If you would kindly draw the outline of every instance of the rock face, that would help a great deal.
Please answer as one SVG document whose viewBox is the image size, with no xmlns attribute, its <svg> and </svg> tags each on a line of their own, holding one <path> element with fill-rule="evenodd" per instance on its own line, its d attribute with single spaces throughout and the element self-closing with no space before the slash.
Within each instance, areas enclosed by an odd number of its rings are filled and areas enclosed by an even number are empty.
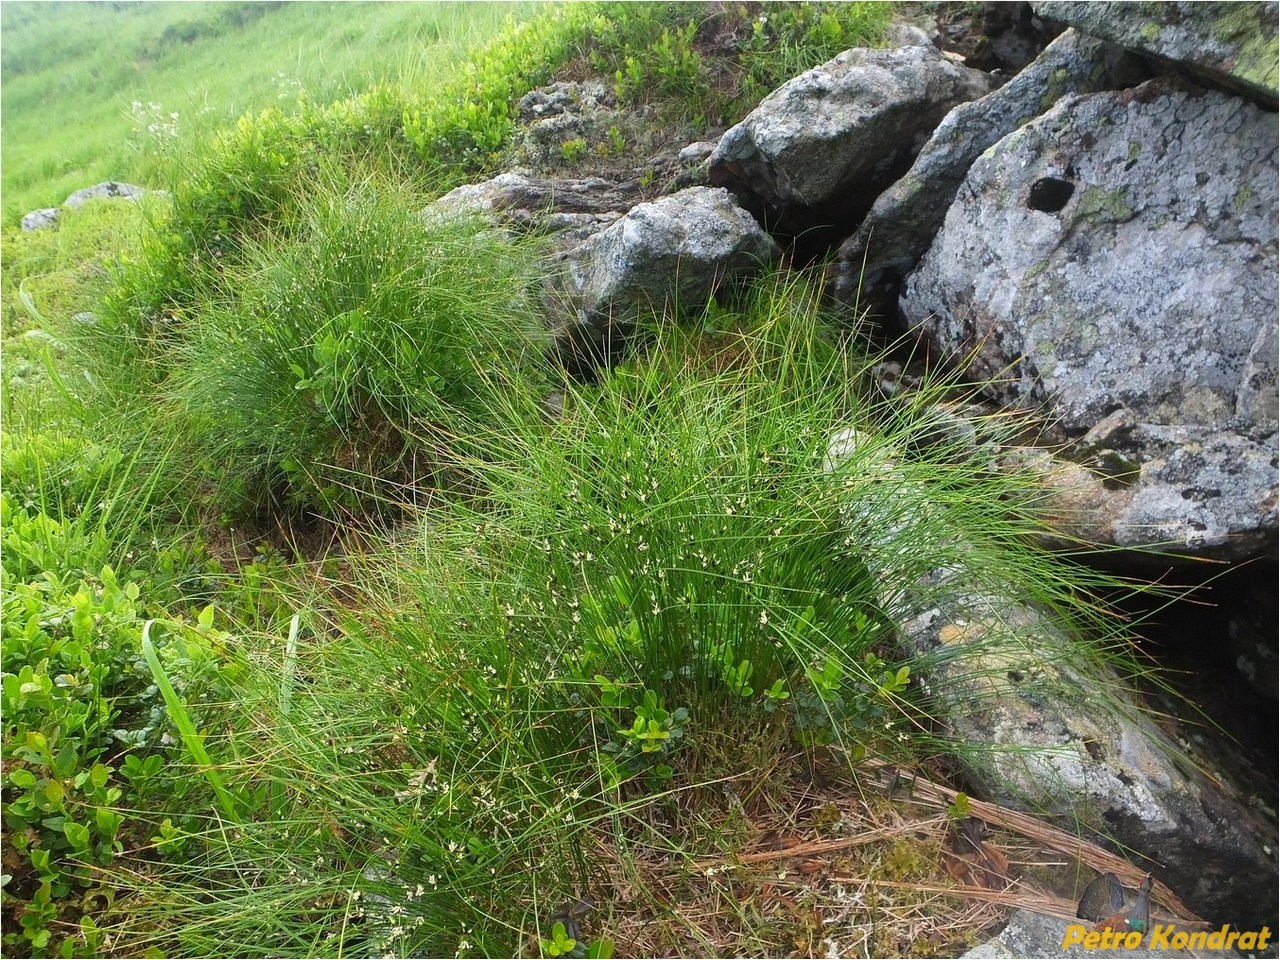
<svg viewBox="0 0 1280 960">
<path fill-rule="evenodd" d="M 963 541 L 935 545 L 950 558 L 944 566 L 922 572 L 901 545 L 936 541 L 929 486 L 900 469 L 890 451 L 884 450 L 875 504 L 850 503 L 843 517 L 859 555 L 882 587 L 879 605 L 898 627 L 902 655 L 911 657 L 933 715 L 950 738 L 967 746 L 956 754 L 980 794 L 1006 806 L 1048 814 L 1114 840 L 1148 859 L 1147 866 L 1205 917 L 1244 926 L 1271 921 L 1277 893 L 1274 865 L 1275 825 L 1227 787 L 1213 782 L 1140 710 L 1114 672 L 1030 603 L 1009 595 L 1007 587 L 976 570 Z M 865 441 L 852 429 L 835 436 L 829 447 L 829 461 L 838 461 Z M 1236 881 L 1242 875 L 1252 878 L 1246 890 Z"/>
<path fill-rule="evenodd" d="M 709 172 L 711 183 L 731 188 L 749 209 L 771 228 L 794 234 L 811 227 L 834 225 L 852 227 L 878 194 L 903 173 L 939 121 L 957 104 L 983 96 L 995 83 L 990 77 L 949 60 L 931 46 L 910 46 L 892 50 L 852 49 L 790 81 L 767 96 L 747 118 L 724 134 L 711 158 Z"/>
<path fill-rule="evenodd" d="M 1278 62 L 1277 31 L 1280 4 L 1273 2 L 1075 2 L 1071 0 L 1047 0 L 1031 4 L 1039 15 L 1061 21 L 1090 34 L 1182 68 L 1208 82 L 1241 92 L 1272 108 L 1276 107 Z"/>
<path fill-rule="evenodd" d="M 705 302 L 725 278 L 757 270 L 777 259 L 781 250 L 750 215 L 738 205 L 726 189 L 693 187 L 650 203 L 639 204 L 616 222 L 569 251 L 559 290 L 560 338 L 571 341 L 575 350 L 606 357 L 613 328 L 625 329 L 633 314 L 643 309 L 659 309 L 676 302 L 688 305 Z"/>
<path fill-rule="evenodd" d="M 958 105 L 942 120 L 906 175 L 878 197 L 856 234 L 841 244 L 832 273 L 836 298 L 849 305 L 875 303 L 896 307 L 897 287 L 927 250 L 972 163 L 984 151 L 1028 121 L 1040 115 L 1065 95 L 1133 86 L 1150 76 L 1138 58 L 1104 42 L 1069 30 L 1054 41 L 1036 61 L 1001 88 L 977 100 Z"/>
<path fill-rule="evenodd" d="M 1111 542 L 1135 548 L 1163 544 L 1227 558 L 1250 556 L 1276 542 L 1277 131 L 1274 118 L 1244 100 L 1163 77 L 1128 91 L 1067 98 L 1049 113 L 1005 138 L 974 164 L 934 243 L 907 283 L 900 303 L 905 320 L 1004 403 L 1042 408 L 1061 438 L 1081 440 L 1079 450 L 1108 473 L 1108 486 L 1126 489 L 1104 524 Z"/>
</svg>

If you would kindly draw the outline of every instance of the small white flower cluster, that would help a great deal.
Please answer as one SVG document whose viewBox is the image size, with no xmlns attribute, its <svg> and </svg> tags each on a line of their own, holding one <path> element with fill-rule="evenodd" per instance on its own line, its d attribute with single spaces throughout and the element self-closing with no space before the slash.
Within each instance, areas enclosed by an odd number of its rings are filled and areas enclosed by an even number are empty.
<svg viewBox="0 0 1280 960">
<path fill-rule="evenodd" d="M 179 115 L 177 111 L 166 112 L 161 104 L 153 101 L 145 103 L 135 100 L 130 105 L 129 117 L 132 124 L 135 137 L 140 145 L 147 144 L 153 145 L 162 153 L 170 152 L 176 145 L 180 135 Z"/>
<path fill-rule="evenodd" d="M 305 91 L 301 80 L 289 77 L 284 71 L 277 71 L 273 81 L 278 91 L 277 99 L 281 100 L 290 99 L 298 99 Z"/>
</svg>

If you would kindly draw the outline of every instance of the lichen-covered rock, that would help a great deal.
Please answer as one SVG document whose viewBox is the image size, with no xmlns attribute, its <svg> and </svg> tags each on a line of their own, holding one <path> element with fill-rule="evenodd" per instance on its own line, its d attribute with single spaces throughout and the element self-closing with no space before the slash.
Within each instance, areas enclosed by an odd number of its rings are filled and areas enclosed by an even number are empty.
<svg viewBox="0 0 1280 960">
<path fill-rule="evenodd" d="M 1081 457 L 1103 468 L 1110 488 L 1126 488 L 1102 524 L 1110 542 L 1132 547 L 1171 545 L 1196 553 L 1231 558 L 1253 556 L 1275 542 L 1277 527 L 1276 477 L 1277 141 L 1276 119 L 1247 101 L 1174 78 L 1158 78 L 1127 91 L 1072 97 L 1002 140 L 975 162 L 934 243 L 906 284 L 900 305 L 905 319 L 1000 401 L 1042 409 L 1060 440 L 1081 440 Z"/>
<path fill-rule="evenodd" d="M 1181 67 L 1211 83 L 1227 86 L 1274 108 L 1277 103 L 1278 46 L 1277 33 L 1280 4 L 1269 2 L 1119 2 L 1112 0 L 1044 0 L 1031 3 L 1037 14 L 1069 24 L 1086 33 Z"/>
<path fill-rule="evenodd" d="M 655 201 L 637 205 L 615 223 L 568 252 L 565 272 L 558 281 L 560 332 L 580 348 L 607 339 L 615 325 L 625 325 L 639 310 L 661 309 L 675 302 L 688 306 L 704 303 L 726 277 L 754 271 L 776 260 L 781 250 L 726 189 L 693 187 Z"/>
<path fill-rule="evenodd" d="M 1001 88 L 977 100 L 959 104 L 942 120 L 908 172 L 877 199 L 856 234 L 842 244 L 832 269 L 835 297 L 848 304 L 895 304 L 898 286 L 930 245 L 972 163 L 984 151 L 1028 121 L 1040 115 L 1065 95 L 1128 87 L 1150 78 L 1140 60 L 1112 45 L 1068 30 L 1047 47 L 1038 59 Z"/>
<path fill-rule="evenodd" d="M 1243 794 L 1204 775 L 1201 758 L 1190 758 L 1143 714 L 1115 672 L 1029 600 L 1011 595 L 1007 586 L 975 566 L 963 540 L 939 542 L 930 487 L 899 468 L 891 451 L 879 445 L 860 453 L 863 461 L 880 464 L 875 503 L 853 501 L 842 512 L 852 545 L 881 588 L 879 607 L 896 625 L 902 654 L 914 660 L 913 672 L 939 726 L 957 745 L 956 756 L 979 794 L 1004 805 L 1048 814 L 1119 843 L 1148 859 L 1148 867 L 1202 915 L 1243 926 L 1269 920 L 1278 891 L 1273 857 L 1277 834 L 1271 818 L 1257 813 Z M 869 441 L 857 430 L 838 433 L 829 444 L 829 462 L 839 461 Z M 946 562 L 928 571 L 919 567 L 920 544 L 931 542 Z"/>
<path fill-rule="evenodd" d="M 24 215 L 21 220 L 21 231 L 31 231 L 51 227 L 55 224 L 60 213 L 60 208 L 53 207 L 34 210 Z"/>
<path fill-rule="evenodd" d="M 1249 797 L 1230 788 L 1221 774 L 1213 781 L 1137 707 L 1115 674 L 1077 649 L 1070 638 L 1047 621 L 1040 610 L 973 583 L 961 563 L 953 570 L 939 569 L 924 587 L 934 604 L 903 624 L 904 641 L 933 666 L 922 670 L 922 682 L 937 703 L 939 718 L 949 735 L 968 745 L 958 757 L 979 794 L 1013 807 L 1050 814 L 1147 857 L 1147 866 L 1203 916 L 1243 926 L 1268 922 L 1278 896 L 1274 859 L 1264 851 L 1276 847 L 1274 822 L 1250 807 Z"/>
<path fill-rule="evenodd" d="M 733 189 L 747 207 L 773 227 L 795 233 L 814 226 L 853 226 L 879 193 L 901 175 L 944 115 L 959 103 L 985 95 L 995 84 L 990 77 L 947 59 L 932 46 L 913 45 L 889 50 L 852 49 L 788 82 L 770 94 L 744 120 L 724 134 L 710 160 L 710 182 Z"/>
<path fill-rule="evenodd" d="M 79 190 L 68 196 L 63 205 L 69 208 L 75 209 L 92 199 L 107 198 L 123 198 L 133 200 L 137 200 L 149 193 L 145 188 L 131 184 L 120 182 L 109 181 Z"/>
<path fill-rule="evenodd" d="M 614 182 L 600 178 L 570 179 L 533 178 L 515 173 L 504 173 L 481 183 L 463 185 L 438 198 L 423 212 L 429 219 L 457 214 L 495 214 L 507 219 L 549 230 L 566 227 L 573 222 L 564 217 L 583 217 L 600 218 L 611 221 L 642 200 L 642 191 L 638 181 Z"/>
<path fill-rule="evenodd" d="M 521 130 L 517 139 L 518 153 L 523 162 L 539 170 L 557 169 L 574 160 L 577 150 L 586 151 L 589 142 L 596 142 L 605 136 L 608 129 L 619 122 L 615 99 L 608 87 L 599 82 L 559 82 L 531 91 L 520 100 L 517 108 Z"/>
</svg>

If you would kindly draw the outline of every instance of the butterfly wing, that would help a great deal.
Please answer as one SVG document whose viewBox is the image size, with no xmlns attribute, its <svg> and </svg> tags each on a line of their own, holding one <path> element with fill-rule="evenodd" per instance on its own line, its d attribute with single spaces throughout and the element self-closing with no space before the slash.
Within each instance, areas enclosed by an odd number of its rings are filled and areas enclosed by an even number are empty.
<svg viewBox="0 0 1280 960">
<path fill-rule="evenodd" d="M 1124 888 L 1114 873 L 1108 872 L 1098 876 L 1086 886 L 1078 906 L 1077 917 L 1093 921 L 1101 921 L 1110 917 L 1124 908 Z"/>
</svg>

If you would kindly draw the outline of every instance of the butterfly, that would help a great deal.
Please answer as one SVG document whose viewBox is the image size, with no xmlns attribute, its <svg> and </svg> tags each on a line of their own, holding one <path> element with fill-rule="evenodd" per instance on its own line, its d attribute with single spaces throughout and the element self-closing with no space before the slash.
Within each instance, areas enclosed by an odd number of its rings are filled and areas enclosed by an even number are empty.
<svg viewBox="0 0 1280 960">
<path fill-rule="evenodd" d="M 1093 930 L 1130 931 L 1145 933 L 1150 929 L 1150 895 L 1153 884 L 1151 874 L 1144 877 L 1133 900 L 1128 900 L 1128 893 L 1114 873 L 1107 872 L 1097 877 L 1086 886 L 1078 906 L 1077 917 L 1098 922 Z"/>
</svg>

